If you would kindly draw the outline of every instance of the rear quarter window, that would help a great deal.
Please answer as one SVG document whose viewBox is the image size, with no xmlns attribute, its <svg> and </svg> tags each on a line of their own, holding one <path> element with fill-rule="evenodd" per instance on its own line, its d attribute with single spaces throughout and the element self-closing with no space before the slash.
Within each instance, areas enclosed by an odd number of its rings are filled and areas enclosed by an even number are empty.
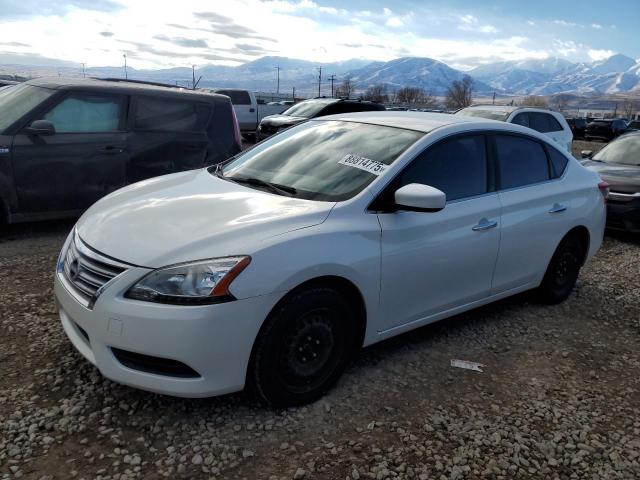
<svg viewBox="0 0 640 480">
<path fill-rule="evenodd" d="M 567 157 L 551 146 L 547 145 L 546 147 L 551 163 L 551 178 L 558 178 L 562 176 L 565 170 L 568 163 Z"/>
<path fill-rule="evenodd" d="M 539 132 L 543 133 L 561 131 L 564 129 L 553 115 L 547 113 L 535 112 L 529 112 L 530 127 Z"/>
<path fill-rule="evenodd" d="M 185 100 L 186 101 L 156 97 L 142 97 L 137 97 L 134 112 L 134 129 L 139 130 L 152 131 L 205 132 L 211 112 L 211 105 L 204 103 Z"/>
</svg>

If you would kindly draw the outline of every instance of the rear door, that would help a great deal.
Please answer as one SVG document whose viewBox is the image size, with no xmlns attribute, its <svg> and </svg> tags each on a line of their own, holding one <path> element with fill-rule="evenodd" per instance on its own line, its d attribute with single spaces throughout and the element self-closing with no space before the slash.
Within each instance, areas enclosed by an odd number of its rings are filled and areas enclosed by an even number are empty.
<svg viewBox="0 0 640 480">
<path fill-rule="evenodd" d="M 213 104 L 195 99 L 139 95 L 134 98 L 130 116 L 130 135 L 128 141 L 131 153 L 130 159 L 126 169 L 126 182 L 130 183 L 170 173 L 205 167 L 209 140 L 207 133 L 207 128 L 211 120 Z"/>
<path fill-rule="evenodd" d="M 243 131 L 255 131 L 257 127 L 258 117 L 256 106 L 252 105 L 251 97 L 248 91 L 240 90 L 217 90 L 216 93 L 229 96 L 233 105 L 240 128 Z"/>
<path fill-rule="evenodd" d="M 560 177 L 566 165 L 566 158 L 561 155 L 552 162 L 547 155 L 547 147 L 535 138 L 514 134 L 494 134 L 493 139 L 498 168 L 499 197 L 502 206 L 500 251 L 494 277 L 492 293 L 496 294 L 525 286 L 534 286 L 541 279 L 553 252 L 564 234 L 567 222 L 566 216 L 572 214 L 570 210 L 571 203 L 570 195 L 562 185 Z"/>
<path fill-rule="evenodd" d="M 84 209 L 102 197 L 124 185 L 125 166 L 128 157 L 126 140 L 125 123 L 127 96 L 107 93 L 81 92 L 70 92 L 58 100 L 50 109 L 30 121 L 41 119 L 50 121 L 54 125 L 56 133 L 50 136 L 36 136 L 20 132 L 14 137 L 12 161 L 19 208 L 22 213 L 69 212 Z"/>
</svg>

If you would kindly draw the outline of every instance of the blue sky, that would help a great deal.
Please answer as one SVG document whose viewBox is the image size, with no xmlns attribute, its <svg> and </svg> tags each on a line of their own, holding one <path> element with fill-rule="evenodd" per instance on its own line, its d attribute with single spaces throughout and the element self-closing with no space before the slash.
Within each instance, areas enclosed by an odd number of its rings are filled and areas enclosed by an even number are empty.
<svg viewBox="0 0 640 480">
<path fill-rule="evenodd" d="M 0 0 L 0 63 L 66 64 L 83 62 L 90 66 L 120 65 L 124 53 L 133 67 L 154 68 L 212 63 L 237 65 L 269 54 L 326 62 L 359 58 L 387 60 L 401 56 L 422 56 L 435 58 L 457 68 L 468 69 L 493 61 L 556 57 L 574 61 L 600 60 L 618 52 L 639 59 L 640 45 L 637 34 L 640 11 L 640 0 L 619 0 L 612 2 L 585 0 L 578 2 L 542 0 L 452 0 L 448 1 L 368 0 L 337 1 L 333 0 L 184 0 L 177 2 L 133 0 Z"/>
</svg>

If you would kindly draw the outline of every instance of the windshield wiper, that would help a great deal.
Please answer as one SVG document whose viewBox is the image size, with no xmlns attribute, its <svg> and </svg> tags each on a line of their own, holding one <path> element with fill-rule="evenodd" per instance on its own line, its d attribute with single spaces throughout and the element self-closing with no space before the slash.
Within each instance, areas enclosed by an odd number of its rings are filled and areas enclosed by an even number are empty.
<svg viewBox="0 0 640 480">
<path fill-rule="evenodd" d="M 277 184 L 256 178 L 250 177 L 223 177 L 234 182 L 244 184 L 266 188 L 274 193 L 289 196 L 297 194 L 297 189 L 293 187 Z"/>
</svg>

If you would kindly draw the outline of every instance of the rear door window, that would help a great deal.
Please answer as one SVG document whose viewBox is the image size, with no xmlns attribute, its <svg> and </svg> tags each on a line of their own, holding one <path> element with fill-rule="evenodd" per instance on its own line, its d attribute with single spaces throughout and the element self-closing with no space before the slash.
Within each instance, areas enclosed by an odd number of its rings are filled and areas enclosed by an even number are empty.
<svg viewBox="0 0 640 480">
<path fill-rule="evenodd" d="M 487 172 L 487 161 L 484 135 L 468 135 L 446 140 L 431 147 L 417 157 L 399 176 L 399 182 L 396 189 L 412 183 L 418 183 L 428 185 L 439 189 L 445 193 L 448 201 L 480 195 L 488 191 Z"/>
<path fill-rule="evenodd" d="M 524 137 L 512 135 L 495 135 L 496 154 L 499 165 L 498 169 L 501 189 L 506 189 L 520 187 L 545 181 L 550 179 L 549 165 L 546 154 L 541 144 L 534 140 Z"/>
<path fill-rule="evenodd" d="M 115 95 L 72 93 L 61 101 L 44 115 L 43 119 L 51 122 L 54 126 L 57 133 L 96 133 L 115 132 L 120 130 L 122 114 L 125 97 Z"/>
<path fill-rule="evenodd" d="M 134 126 L 135 130 L 157 131 L 200 132 L 205 132 L 211 112 L 211 105 L 204 103 L 178 100 L 155 97 L 149 97 L 139 96 L 136 102 L 134 116 Z"/>
<path fill-rule="evenodd" d="M 539 132 L 544 133 L 559 131 L 564 130 L 557 120 L 550 114 L 539 112 L 529 112 L 529 117 L 530 127 Z"/>
</svg>

